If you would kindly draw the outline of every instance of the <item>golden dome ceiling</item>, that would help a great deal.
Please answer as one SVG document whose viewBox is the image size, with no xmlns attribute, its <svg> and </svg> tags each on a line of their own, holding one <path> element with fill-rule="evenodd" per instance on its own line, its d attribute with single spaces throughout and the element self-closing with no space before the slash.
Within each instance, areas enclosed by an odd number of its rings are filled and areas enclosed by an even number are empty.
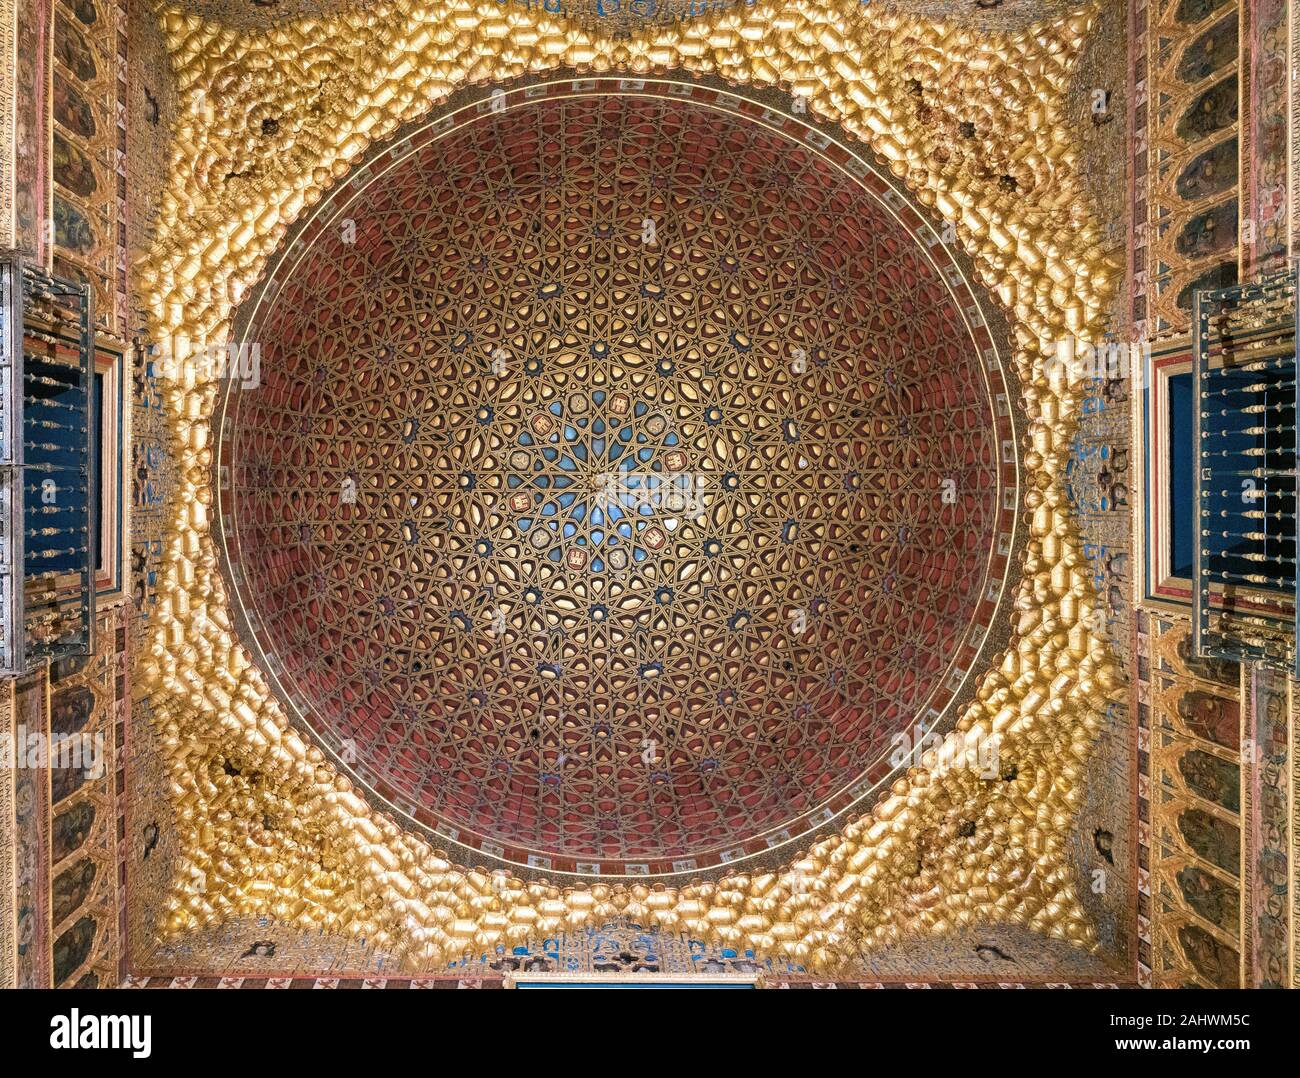
<svg viewBox="0 0 1300 1078">
<path fill-rule="evenodd" d="M 633 93 L 504 95 L 411 136 L 358 171 L 292 244 L 247 314 L 244 341 L 261 347 L 259 384 L 229 382 L 220 453 L 222 523 L 247 634 L 287 705 L 376 799 L 458 843 L 511 863 L 602 875 L 686 872 L 744 858 L 807 835 L 868 795 L 889 776 L 892 740 L 920 720 L 932 727 L 960 689 L 1002 593 L 1017 471 L 999 449 L 1011 430 L 1000 371 L 967 285 L 935 235 L 882 177 L 799 122 L 721 94 L 664 83 Z"/>
<path fill-rule="evenodd" d="M 132 910 L 132 924 L 180 946 L 210 927 L 261 916 L 315 941 L 336 932 L 423 970 L 538 934 L 596 926 L 617 917 L 827 969 L 866 949 L 982 923 L 1016 923 L 1087 948 L 1096 936 L 1080 900 L 1070 844 L 1103 705 L 1118 676 L 1109 644 L 1087 629 L 1096 601 L 1063 485 L 1081 389 L 1046 379 L 1041 360 L 1060 335 L 1100 333 L 1116 280 L 1082 186 L 1070 129 L 1075 62 L 1092 20 L 1086 12 L 1020 33 L 982 33 L 838 0 L 738 9 L 628 40 L 605 41 L 529 11 L 391 7 L 245 34 L 170 10 L 162 20 L 176 78 L 190 109 L 180 120 L 154 246 L 137 269 L 137 291 L 162 354 L 161 404 L 182 492 L 166 521 L 157 618 L 134 663 L 149 743 L 136 745 L 171 809 L 160 842 L 174 853 L 130 872 L 155 872 L 160 885 Z M 802 139 L 851 170 L 824 123 L 881 157 L 895 180 L 952 227 L 948 235 L 1007 312 L 1026 420 L 1027 489 L 1007 501 L 1026 540 L 1015 614 L 992 633 L 954 707 L 957 735 L 1000 739 L 1007 772 L 988 782 L 969 770 L 913 770 L 808 838 L 696 879 L 605 882 L 547 870 L 493 875 L 441 825 L 432 839 L 341 771 L 294 717 L 274 662 L 231 630 L 241 615 L 217 571 L 231 521 L 229 468 L 214 465 L 214 378 L 191 361 L 199 351 L 226 346 L 236 305 L 235 340 L 258 340 L 254 287 L 328 220 L 338 180 L 386 165 L 366 149 L 434 117 L 428 137 L 447 133 L 446 97 L 489 112 L 493 93 L 461 87 L 500 83 L 508 99 L 541 91 L 521 80 L 557 76 L 576 93 L 596 86 L 622 91 L 656 75 L 684 79 L 707 95 L 741 84 L 792 123 L 790 91 L 819 121 Z M 913 209 L 867 173 L 899 218 L 925 232 Z M 208 115 L 207 94 L 220 95 L 224 108 Z"/>
</svg>

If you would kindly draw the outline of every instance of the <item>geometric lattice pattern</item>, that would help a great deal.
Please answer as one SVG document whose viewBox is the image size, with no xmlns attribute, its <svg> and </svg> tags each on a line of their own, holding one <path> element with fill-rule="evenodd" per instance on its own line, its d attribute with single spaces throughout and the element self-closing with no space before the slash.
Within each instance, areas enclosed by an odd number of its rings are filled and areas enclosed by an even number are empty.
<svg viewBox="0 0 1300 1078">
<path fill-rule="evenodd" d="M 339 216 L 285 263 L 257 316 L 260 384 L 230 383 L 222 433 L 223 513 L 235 593 L 281 694 L 352 774 L 401 813 L 497 857 L 574 871 L 679 870 L 717 862 L 739 843 L 799 834 L 825 819 L 830 800 L 881 768 L 894 736 L 925 716 L 973 625 L 994 571 L 1003 482 L 994 405 L 980 353 L 943 270 L 878 195 L 824 156 L 761 122 L 688 101 L 607 95 L 544 100 L 471 117 L 383 169 L 366 169 L 333 198 Z"/>
</svg>

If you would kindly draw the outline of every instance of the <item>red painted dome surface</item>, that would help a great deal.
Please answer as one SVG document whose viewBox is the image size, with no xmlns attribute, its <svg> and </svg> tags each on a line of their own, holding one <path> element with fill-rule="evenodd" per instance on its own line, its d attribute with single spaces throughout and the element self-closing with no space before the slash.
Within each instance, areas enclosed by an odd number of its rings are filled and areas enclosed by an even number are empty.
<svg viewBox="0 0 1300 1078">
<path fill-rule="evenodd" d="M 489 856 L 566 872 L 679 872 L 736 859 L 810 832 L 887 775 L 891 738 L 949 699 L 973 659 L 972 628 L 988 625 L 1005 565 L 998 442 L 1007 436 L 981 367 L 988 333 L 967 326 L 965 284 L 899 221 L 921 222 L 874 172 L 858 176 L 766 122 L 691 100 L 609 94 L 532 100 L 466 114 L 348 180 L 277 269 L 248 337 L 262 346 L 259 386 L 231 388 L 222 424 L 222 517 L 237 602 L 278 691 L 359 781 L 401 813 Z"/>
</svg>

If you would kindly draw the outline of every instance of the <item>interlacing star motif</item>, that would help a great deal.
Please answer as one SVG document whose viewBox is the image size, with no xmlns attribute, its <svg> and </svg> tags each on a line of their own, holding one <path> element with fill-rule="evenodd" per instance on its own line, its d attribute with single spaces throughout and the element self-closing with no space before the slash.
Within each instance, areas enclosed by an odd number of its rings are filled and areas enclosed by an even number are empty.
<svg viewBox="0 0 1300 1078">
<path fill-rule="evenodd" d="M 989 397 L 946 285 L 876 199 L 838 169 L 763 127 L 699 107 L 627 98 L 539 103 L 464 127 L 366 186 L 366 250 L 324 234 L 310 250 L 265 321 L 264 391 L 237 405 L 234 509 L 252 549 L 283 552 L 245 565 L 246 586 L 290 679 L 327 736 L 380 746 L 366 761 L 405 804 L 496 842 L 584 858 L 678 857 L 780 827 L 854 780 L 913 717 L 942 677 L 981 597 L 999 493 Z M 285 434 L 284 416 L 315 416 L 311 438 Z M 943 503 L 940 476 L 961 473 L 960 506 Z M 347 478 L 356 477 L 356 505 L 332 509 Z M 383 281 L 383 317 L 366 288 Z M 464 177 L 430 163 L 460 161 Z"/>
</svg>

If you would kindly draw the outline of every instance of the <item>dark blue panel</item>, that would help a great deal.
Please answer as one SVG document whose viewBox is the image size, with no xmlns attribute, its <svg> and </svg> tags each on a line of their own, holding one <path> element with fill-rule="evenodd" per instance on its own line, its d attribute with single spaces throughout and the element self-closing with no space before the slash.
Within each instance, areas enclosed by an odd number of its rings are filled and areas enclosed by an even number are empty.
<svg viewBox="0 0 1300 1078">
<path fill-rule="evenodd" d="M 90 492 L 89 421 L 87 391 L 81 367 L 28 354 L 24 374 L 25 493 L 24 501 L 26 574 L 28 579 L 49 573 L 85 573 L 89 554 L 87 499 Z"/>
<path fill-rule="evenodd" d="M 1169 474 L 1170 567 L 1172 576 L 1190 579 L 1193 573 L 1195 528 L 1194 517 L 1194 495 L 1196 482 L 1193 463 L 1194 437 L 1193 392 L 1193 374 L 1189 371 L 1171 376 L 1168 381 L 1169 444 L 1168 448 Z"/>
</svg>

